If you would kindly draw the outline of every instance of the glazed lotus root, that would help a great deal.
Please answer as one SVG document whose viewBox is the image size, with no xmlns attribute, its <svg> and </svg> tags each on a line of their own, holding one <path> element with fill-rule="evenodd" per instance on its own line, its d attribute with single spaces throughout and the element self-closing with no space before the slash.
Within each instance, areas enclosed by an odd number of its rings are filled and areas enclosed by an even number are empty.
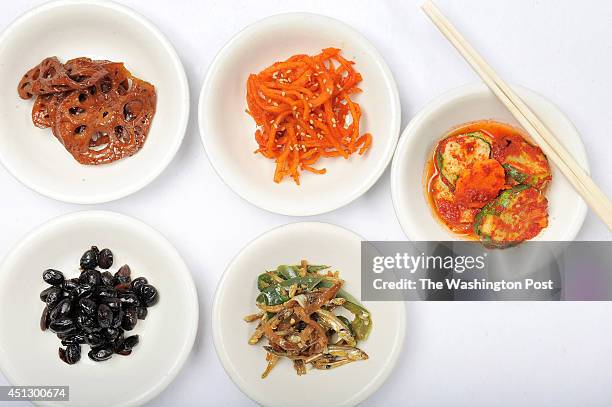
<svg viewBox="0 0 612 407">
<path fill-rule="evenodd" d="M 52 127 L 55 119 L 55 113 L 59 104 L 67 95 L 71 90 L 84 89 L 93 85 L 108 73 L 103 65 L 110 61 L 93 61 L 88 58 L 81 57 L 71 60 L 66 63 L 66 70 L 78 80 L 72 86 L 66 85 L 71 88 L 65 92 L 47 93 L 38 95 L 34 103 L 32 111 L 32 120 L 35 126 L 42 128 L 47 128 Z M 26 74 L 20 83 L 20 90 L 23 83 L 26 83 L 30 73 L 35 71 L 37 67 L 44 67 L 47 61 L 57 60 L 57 58 L 53 57 L 45 60 Z M 30 84 L 25 90 L 32 91 L 32 87 Z"/>
<path fill-rule="evenodd" d="M 55 57 L 50 57 L 43 60 L 41 63 L 30 70 L 24 75 L 19 84 L 18 89 L 19 96 L 24 99 L 28 99 L 35 96 L 86 88 L 93 85 L 107 73 L 100 64 L 88 58 L 83 57 L 70 60 L 64 65 Z"/>
<path fill-rule="evenodd" d="M 50 127 L 55 136 L 79 163 L 90 165 L 109 163 L 134 154 L 142 147 L 147 136 L 156 108 L 156 94 L 154 86 L 131 75 L 122 63 L 106 61 L 94 61 L 87 58 L 76 58 L 63 65 L 53 56 L 46 59 L 26 74 L 19 85 L 18 91 L 22 99 L 37 95 L 32 111 L 32 120 L 35 126 L 42 128 Z"/>
<path fill-rule="evenodd" d="M 65 91 L 60 93 L 54 93 L 37 96 L 32 109 L 32 120 L 35 126 L 41 128 L 51 128 L 55 119 L 55 114 L 60 103 L 65 97 L 67 93 Z"/>
<path fill-rule="evenodd" d="M 142 147 L 147 135 L 155 112 L 156 98 L 155 88 L 150 84 L 134 77 L 124 68 L 123 64 L 109 62 L 104 65 L 108 72 L 96 85 L 84 90 L 73 92 L 62 100 L 57 108 L 53 132 L 77 161 L 83 164 L 99 164 L 111 162 L 134 154 Z"/>
</svg>

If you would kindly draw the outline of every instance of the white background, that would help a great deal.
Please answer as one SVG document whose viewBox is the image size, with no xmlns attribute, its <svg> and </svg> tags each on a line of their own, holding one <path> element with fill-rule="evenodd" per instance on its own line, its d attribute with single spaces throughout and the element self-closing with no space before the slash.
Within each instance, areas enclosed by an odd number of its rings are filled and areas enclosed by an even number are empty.
<svg viewBox="0 0 612 407">
<path fill-rule="evenodd" d="M 194 275 L 201 303 L 201 322 L 194 350 L 178 378 L 151 405 L 253 405 L 226 376 L 214 352 L 210 332 L 210 308 L 217 281 L 230 259 L 252 239 L 273 227 L 300 219 L 271 214 L 245 203 L 219 180 L 208 162 L 197 131 L 196 102 L 207 66 L 221 46 L 242 27 L 263 17 L 286 11 L 312 11 L 342 19 L 366 35 L 383 54 L 396 78 L 402 100 L 402 128 L 428 100 L 451 88 L 478 80 L 418 8 L 418 1 L 253 1 L 123 0 L 157 25 L 173 43 L 183 61 L 190 83 L 192 106 L 190 123 L 183 146 L 169 168 L 147 188 L 125 199 L 105 205 L 81 206 L 55 202 L 24 188 L 0 166 L 0 257 L 4 256 L 11 245 L 31 229 L 52 217 L 78 210 L 103 209 L 117 211 L 144 220 L 167 236 L 182 254 Z M 393 376 L 365 405 L 404 404 L 419 406 L 540 406 L 612 406 L 612 303 L 409 303 L 405 349 Z M 511 1 L 472 0 L 466 1 L 438 0 L 439 5 L 506 80 L 534 89 L 558 105 L 576 125 L 584 140 L 594 179 L 608 195 L 612 195 L 612 172 L 610 168 L 612 121 L 612 1 L 531 0 Z M 307 218 L 339 224 L 371 240 L 404 240 L 391 205 L 388 170 L 377 184 L 359 200 L 330 214 Z M 612 234 L 590 212 L 578 240 L 612 240 Z M 13 19 L 40 1 L 4 2 L 0 16 L 0 28 L 6 27 Z"/>
</svg>

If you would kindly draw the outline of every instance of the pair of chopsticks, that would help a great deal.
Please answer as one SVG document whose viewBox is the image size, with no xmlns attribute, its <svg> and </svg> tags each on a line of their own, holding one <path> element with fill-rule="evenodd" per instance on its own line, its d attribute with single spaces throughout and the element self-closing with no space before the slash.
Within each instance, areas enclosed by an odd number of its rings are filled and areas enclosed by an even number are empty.
<svg viewBox="0 0 612 407">
<path fill-rule="evenodd" d="M 496 96 L 506 107 L 539 146 L 547 156 L 559 169 L 596 214 L 603 220 L 610 230 L 612 230 L 612 203 L 544 124 L 534 113 L 498 75 L 485 60 L 481 57 L 434 4 L 431 0 L 427 0 L 422 7 L 424 11 L 441 32 L 452 44 Z"/>
</svg>

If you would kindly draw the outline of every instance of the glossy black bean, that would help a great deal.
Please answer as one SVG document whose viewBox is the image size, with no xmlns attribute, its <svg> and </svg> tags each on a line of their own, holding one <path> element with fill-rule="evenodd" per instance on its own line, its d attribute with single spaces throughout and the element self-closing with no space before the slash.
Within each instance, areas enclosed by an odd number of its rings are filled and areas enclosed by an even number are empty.
<svg viewBox="0 0 612 407">
<path fill-rule="evenodd" d="M 121 294 L 119 297 L 120 300 L 123 308 L 128 308 L 140 306 L 140 301 L 137 295 L 132 293 L 128 293 L 124 294 Z"/>
<path fill-rule="evenodd" d="M 66 337 L 67 338 L 61 340 L 62 345 L 65 346 L 75 344 L 84 344 L 86 343 L 85 334 L 83 333 L 79 333 Z"/>
<path fill-rule="evenodd" d="M 89 298 L 81 298 L 78 303 L 79 305 L 79 311 L 83 314 L 91 316 L 95 314 L 97 310 L 97 306 L 96 302 Z"/>
<path fill-rule="evenodd" d="M 123 310 L 120 310 L 115 313 L 114 312 L 113 320 L 111 325 L 113 328 L 117 328 L 121 327 L 122 321 L 124 314 Z"/>
<path fill-rule="evenodd" d="M 97 347 L 102 345 L 106 343 L 106 338 L 99 332 L 91 332 L 86 334 L 85 335 L 85 339 L 87 343 L 88 344 L 93 347 Z"/>
<path fill-rule="evenodd" d="M 72 344 L 67 346 L 66 345 L 66 349 L 59 348 L 59 356 L 61 360 L 68 364 L 73 364 L 79 361 L 81 356 L 81 349 L 80 345 L 76 344 Z"/>
<path fill-rule="evenodd" d="M 48 269 L 43 272 L 42 279 L 48 284 L 55 286 L 61 286 L 64 281 L 64 276 L 62 272 L 54 269 Z"/>
<path fill-rule="evenodd" d="M 121 328 L 122 328 L 126 331 L 129 331 L 133 329 L 136 325 L 138 321 L 136 308 L 127 308 L 125 311 L 122 321 Z"/>
<path fill-rule="evenodd" d="M 88 298 L 92 296 L 93 294 L 93 286 L 86 284 L 80 284 L 72 293 L 73 297 L 78 298 Z"/>
<path fill-rule="evenodd" d="M 48 329 L 50 320 L 49 319 L 49 310 L 48 306 L 45 306 L 42 313 L 40 320 L 40 327 L 42 331 L 44 331 Z"/>
<path fill-rule="evenodd" d="M 133 335 L 128 337 L 123 341 L 126 343 L 127 347 L 128 345 L 130 348 L 134 348 L 139 342 L 139 335 Z"/>
<path fill-rule="evenodd" d="M 93 269 L 88 269 L 83 271 L 79 277 L 79 283 L 84 284 L 92 286 L 96 286 L 100 284 L 101 280 L 101 275 L 100 271 Z"/>
<path fill-rule="evenodd" d="M 48 297 L 49 293 L 55 290 L 57 290 L 57 287 L 49 287 L 40 292 L 39 299 L 44 302 L 46 302 L 46 298 Z"/>
<path fill-rule="evenodd" d="M 112 357 L 113 351 L 110 347 L 102 346 L 104 347 L 97 347 L 90 350 L 88 354 L 89 358 L 95 361 L 104 361 L 109 359 Z"/>
<path fill-rule="evenodd" d="M 148 280 L 144 277 L 139 277 L 135 279 L 131 282 L 132 291 L 137 292 L 143 285 L 148 284 Z"/>
<path fill-rule="evenodd" d="M 49 313 L 49 320 L 53 321 L 59 318 L 67 317 L 71 312 L 73 308 L 71 299 L 68 298 L 64 298 L 56 304 Z"/>
<path fill-rule="evenodd" d="M 115 348 L 115 352 L 121 355 L 127 355 L 131 354 L 132 350 L 139 342 L 139 335 L 133 335 L 124 339 L 116 344 Z"/>
<path fill-rule="evenodd" d="M 115 288 L 106 286 L 98 286 L 96 290 L 96 296 L 100 299 L 112 298 L 116 298 L 118 295 L 117 291 Z"/>
<path fill-rule="evenodd" d="M 148 311 L 146 307 L 144 307 L 140 306 L 142 307 L 137 307 L 137 318 L 140 320 L 145 320 L 148 314 Z"/>
<path fill-rule="evenodd" d="M 110 307 L 113 312 L 119 311 L 121 307 L 121 303 L 119 299 L 120 298 L 106 298 L 102 301 Z"/>
<path fill-rule="evenodd" d="M 84 332 L 88 333 L 98 331 L 102 328 L 98 324 L 95 316 L 91 316 L 82 314 L 77 317 L 77 324 Z"/>
<path fill-rule="evenodd" d="M 57 332 L 56 335 L 60 340 L 64 340 L 74 336 L 82 333 L 82 330 L 76 325 L 75 325 L 71 328 L 70 328 L 65 331 L 61 332 Z"/>
<path fill-rule="evenodd" d="M 112 266 L 113 262 L 113 255 L 111 251 L 109 249 L 105 248 L 106 249 L 101 250 L 98 255 L 98 264 L 100 268 L 104 269 L 108 269 Z"/>
<path fill-rule="evenodd" d="M 143 284 L 139 289 L 137 293 L 139 298 L 141 302 L 148 307 L 156 304 L 158 300 L 158 294 L 157 290 L 154 286 L 147 284 Z"/>
<path fill-rule="evenodd" d="M 58 347 L 58 355 L 60 359 L 66 363 L 68 363 L 66 358 L 66 354 L 65 349 L 60 347 L 59 349 Z"/>
<path fill-rule="evenodd" d="M 64 281 L 63 288 L 66 292 L 72 292 L 79 286 L 79 282 L 78 278 L 71 278 L 73 279 L 66 280 Z"/>
<path fill-rule="evenodd" d="M 53 331 L 57 333 L 68 331 L 69 329 L 73 329 L 75 326 L 75 320 L 72 318 L 58 318 L 58 319 L 51 321 L 49 325 L 49 328 Z"/>
<path fill-rule="evenodd" d="M 102 329 L 102 333 L 108 342 L 113 342 L 122 335 L 123 335 L 123 331 L 124 332 L 122 328 L 116 328 L 110 327 L 103 330 Z"/>
<path fill-rule="evenodd" d="M 39 295 L 39 299 L 43 302 L 45 302 L 48 295 L 51 290 L 55 289 L 55 287 L 48 287 L 41 291 Z"/>
<path fill-rule="evenodd" d="M 98 325 L 102 328 L 107 328 L 111 326 L 113 319 L 113 313 L 111 309 L 108 305 L 104 304 L 99 304 L 97 314 L 98 321 Z"/>
<path fill-rule="evenodd" d="M 85 270 L 86 269 L 95 269 L 98 265 L 98 257 L 99 251 L 96 246 L 92 246 L 91 249 L 87 250 L 82 256 L 80 260 L 80 267 Z"/>
<path fill-rule="evenodd" d="M 57 287 L 53 286 L 49 292 L 45 295 L 45 300 L 44 300 L 48 307 L 51 309 L 63 298 L 63 290 L 59 287 Z M 42 292 L 41 295 L 42 297 Z"/>
<path fill-rule="evenodd" d="M 113 284 L 113 276 L 110 272 L 106 271 L 101 273 L 101 283 L 105 286 L 112 286 Z"/>
</svg>

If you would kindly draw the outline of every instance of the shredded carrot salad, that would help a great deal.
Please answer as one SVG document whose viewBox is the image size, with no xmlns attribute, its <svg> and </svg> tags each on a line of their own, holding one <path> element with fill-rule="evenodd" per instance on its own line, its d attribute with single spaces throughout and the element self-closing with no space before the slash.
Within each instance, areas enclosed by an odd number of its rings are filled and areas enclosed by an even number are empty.
<svg viewBox="0 0 612 407">
<path fill-rule="evenodd" d="M 363 78 L 353 67 L 353 63 L 340 56 L 341 49 L 326 48 L 317 56 L 295 55 L 283 62 L 277 62 L 257 74 L 250 74 L 247 83 L 247 112 L 253 117 L 258 127 L 254 135 L 259 147 L 255 152 L 277 162 L 273 180 L 278 183 L 289 175 L 299 186 L 301 169 L 318 174 L 326 174 L 326 168 L 317 169 L 313 166 L 322 157 L 341 157 L 348 159 L 351 154 L 357 152 L 362 156 L 372 145 L 372 136 L 368 133 L 360 135 L 359 127 L 361 112 L 360 105 L 351 100 L 351 96 L 362 91 L 357 86 Z"/>
</svg>

